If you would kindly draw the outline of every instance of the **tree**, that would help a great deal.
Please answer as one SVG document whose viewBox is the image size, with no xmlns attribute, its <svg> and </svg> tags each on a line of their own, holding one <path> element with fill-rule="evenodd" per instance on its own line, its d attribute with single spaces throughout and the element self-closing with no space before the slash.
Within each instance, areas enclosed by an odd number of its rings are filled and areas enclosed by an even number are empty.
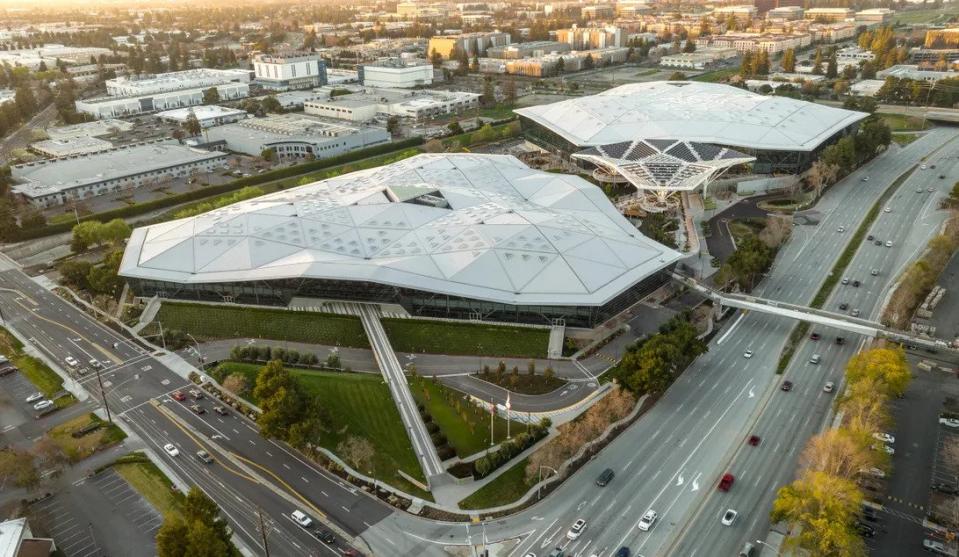
<svg viewBox="0 0 959 557">
<path fill-rule="evenodd" d="M 473 134 L 473 139 L 475 143 L 485 143 L 495 140 L 497 135 L 496 132 L 489 123 L 483 125 L 480 129 Z"/>
<path fill-rule="evenodd" d="M 269 95 L 260 101 L 260 105 L 263 111 L 267 113 L 281 113 L 284 111 L 282 105 L 274 95 Z"/>
<path fill-rule="evenodd" d="M 203 90 L 202 102 L 206 105 L 214 104 L 219 103 L 221 99 L 217 87 L 210 87 L 210 88 Z"/>
<path fill-rule="evenodd" d="M 889 396 L 902 396 L 912 378 L 904 350 L 891 348 L 872 348 L 858 353 L 849 360 L 846 370 L 846 377 L 851 385 L 869 377 L 877 381 L 882 391 Z"/>
<path fill-rule="evenodd" d="M 108 243 L 114 246 L 121 246 L 124 240 L 131 235 L 132 231 L 129 225 L 121 218 L 116 218 L 100 226 L 98 232 L 99 243 Z"/>
<path fill-rule="evenodd" d="M 805 471 L 798 480 L 780 489 L 771 514 L 771 522 L 787 521 L 800 525 L 803 530 L 793 540 L 800 547 L 818 555 L 831 555 L 841 557 L 857 557 L 866 555 L 864 542 L 853 527 L 863 500 L 862 493 L 853 482 L 816 471 Z"/>
<path fill-rule="evenodd" d="M 835 53 L 829 57 L 825 74 L 826 78 L 831 79 L 835 79 L 838 75 L 838 65 Z"/>
<path fill-rule="evenodd" d="M 29 85 L 22 85 L 15 90 L 14 103 L 21 119 L 26 120 L 37 110 L 37 103 L 33 92 Z"/>
<path fill-rule="evenodd" d="M 202 126 L 193 110 L 191 109 L 188 114 L 182 125 L 184 131 L 191 137 L 199 136 L 202 132 Z"/>
<path fill-rule="evenodd" d="M 763 243 L 753 234 L 747 234 L 737 244 L 737 249 L 727 260 L 736 276 L 737 281 L 742 288 L 751 289 L 759 275 L 767 270 L 772 262 L 774 254 L 773 250 Z"/>
<path fill-rule="evenodd" d="M 793 48 L 789 48 L 784 52 L 781 64 L 783 71 L 789 73 L 793 73 L 795 70 L 796 57 L 795 56 L 795 51 Z"/>
<path fill-rule="evenodd" d="M 387 131 L 392 135 L 390 136 L 397 136 L 400 132 L 400 122 L 398 116 L 392 115 L 387 119 L 387 123 L 386 127 Z"/>
<path fill-rule="evenodd" d="M 813 74 L 819 75 L 823 75 L 823 55 L 821 49 L 817 48 L 814 59 L 813 68 Z"/>
<path fill-rule="evenodd" d="M 172 513 L 166 516 L 161 526 L 156 535 L 156 548 L 158 557 L 178 557 L 185 556 L 189 547 L 188 532 L 187 526 L 183 519 L 178 515 Z"/>
<path fill-rule="evenodd" d="M 90 287 L 87 278 L 93 264 L 89 261 L 74 259 L 66 259 L 56 267 L 65 283 L 77 289 L 86 290 Z"/>
<path fill-rule="evenodd" d="M 275 160 L 276 156 L 275 150 L 272 148 L 266 148 L 261 151 L 260 156 L 264 161 L 271 162 Z"/>
<path fill-rule="evenodd" d="M 443 59 L 442 55 L 434 48 L 430 54 L 430 58 L 431 62 L 434 67 L 439 67 L 442 65 Z"/>
<path fill-rule="evenodd" d="M 508 106 L 512 106 L 515 104 L 517 95 L 516 87 L 516 83 L 512 77 L 508 77 L 505 81 L 502 88 L 503 90 L 504 101 Z"/>
<path fill-rule="evenodd" d="M 448 124 L 447 128 L 448 128 L 452 135 L 458 135 L 464 133 L 464 131 L 458 121 L 453 121 Z"/>
<path fill-rule="evenodd" d="M 669 81 L 683 81 L 687 80 L 687 77 L 685 73 L 676 71 L 678 72 L 673 72 L 669 78 Z"/>
<path fill-rule="evenodd" d="M 71 249 L 74 253 L 81 253 L 86 251 L 90 246 L 100 243 L 99 230 L 102 225 L 97 221 L 84 221 L 74 226 L 72 230 Z"/>
<path fill-rule="evenodd" d="M 268 437 L 286 438 L 289 428 L 303 417 L 305 401 L 298 384 L 283 366 L 281 360 L 272 360 L 258 372 L 253 396 L 260 402 L 260 406 L 263 411 L 258 421 L 261 431 Z"/>
<path fill-rule="evenodd" d="M 495 90 L 495 86 L 491 76 L 484 76 L 483 85 L 483 90 L 481 98 L 481 102 L 486 106 L 492 106 L 496 103 Z"/>
<path fill-rule="evenodd" d="M 686 39 L 682 52 L 687 53 L 692 53 L 696 51 L 696 42 L 690 39 Z"/>
<path fill-rule="evenodd" d="M 445 148 L 442 142 L 438 139 L 431 139 L 424 144 L 424 151 L 430 153 L 436 153 L 445 151 Z"/>
<path fill-rule="evenodd" d="M 583 70 L 589 70 L 593 69 L 595 65 L 595 61 L 593 59 L 591 54 L 587 54 L 583 61 Z"/>
<path fill-rule="evenodd" d="M 361 472 L 371 474 L 375 471 L 373 469 L 375 454 L 375 449 L 372 443 L 368 439 L 354 435 L 350 435 L 337 446 L 337 453 L 348 463 L 355 469 Z"/>
<path fill-rule="evenodd" d="M 558 58 L 555 65 L 555 71 L 557 74 L 561 74 L 565 72 L 565 65 L 564 58 L 562 57 L 558 57 Z"/>
<path fill-rule="evenodd" d="M 28 452 L 13 448 L 8 448 L 0 451 L 0 485 L 10 483 L 17 487 L 30 488 L 34 487 L 40 483 L 40 476 L 37 469 L 33 455 Z"/>
<path fill-rule="evenodd" d="M 804 469 L 825 473 L 843 479 L 854 480 L 859 471 L 876 466 L 879 453 L 870 449 L 870 437 L 857 434 L 845 428 L 837 428 L 827 430 L 811 438 L 800 456 L 800 460 Z"/>
<path fill-rule="evenodd" d="M 157 554 L 161 557 L 238 557 L 240 553 L 230 540 L 230 529 L 226 521 L 221 517 L 219 507 L 199 488 L 195 486 L 190 489 L 184 501 L 182 516 L 171 512 L 166 516 L 163 524 L 157 534 Z"/>
<path fill-rule="evenodd" d="M 239 396 L 243 396 L 246 392 L 248 387 L 247 378 L 243 375 L 238 373 L 234 373 L 225 378 L 222 384 L 223 388 Z"/>
</svg>

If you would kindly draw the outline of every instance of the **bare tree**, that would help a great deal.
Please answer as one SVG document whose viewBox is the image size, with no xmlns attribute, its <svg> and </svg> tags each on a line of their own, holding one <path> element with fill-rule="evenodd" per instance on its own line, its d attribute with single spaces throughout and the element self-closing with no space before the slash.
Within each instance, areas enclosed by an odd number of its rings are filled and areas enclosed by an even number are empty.
<svg viewBox="0 0 959 557">
<path fill-rule="evenodd" d="M 337 446 L 337 453 L 352 466 L 359 471 L 375 475 L 374 465 L 375 449 L 372 443 L 367 438 L 351 435 Z"/>
<path fill-rule="evenodd" d="M 869 439 L 845 429 L 830 429 L 813 437 L 807 444 L 800 457 L 801 464 L 804 468 L 822 472 L 842 478 L 851 479 L 862 469 L 876 466 L 878 452 L 869 450 Z"/>
<path fill-rule="evenodd" d="M 225 378 L 222 384 L 223 388 L 239 396 L 241 396 L 245 394 L 248 388 L 248 382 L 245 376 L 238 374 L 232 374 Z"/>
</svg>

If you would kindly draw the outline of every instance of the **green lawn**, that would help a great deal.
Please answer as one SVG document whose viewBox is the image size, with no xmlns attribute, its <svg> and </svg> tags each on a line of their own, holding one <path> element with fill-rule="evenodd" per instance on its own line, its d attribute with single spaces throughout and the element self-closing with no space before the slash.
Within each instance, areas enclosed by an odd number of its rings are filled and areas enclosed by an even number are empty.
<svg viewBox="0 0 959 557">
<path fill-rule="evenodd" d="M 952 7 L 938 9 L 931 9 L 900 11 L 895 14 L 895 23 L 909 24 L 922 23 L 940 22 L 944 23 L 947 18 L 954 16 L 959 15 L 959 10 Z"/>
<path fill-rule="evenodd" d="M 464 395 L 429 379 L 418 377 L 411 380 L 411 391 L 417 402 L 423 404 L 450 444 L 456 451 L 457 456 L 462 458 L 477 453 L 490 447 L 490 414 L 485 410 L 469 402 Z M 494 419 L 494 440 L 498 442 L 506 439 L 507 429 L 507 421 L 497 415 Z M 512 435 L 526 430 L 526 425 L 513 421 L 509 428 Z"/>
<path fill-rule="evenodd" d="M 151 462 L 144 456 L 139 453 L 134 453 L 118 460 L 114 467 L 118 474 L 122 477 L 155 508 L 164 516 L 173 513 L 179 514 L 181 510 L 182 496 L 172 490 L 172 482 Z"/>
<path fill-rule="evenodd" d="M 902 146 L 908 145 L 918 139 L 920 135 L 908 133 L 893 133 L 892 136 L 892 140 L 898 144 Z"/>
<path fill-rule="evenodd" d="M 509 118 L 513 116 L 513 107 L 503 104 L 492 107 L 479 109 L 478 116 L 491 119 L 498 120 Z"/>
<path fill-rule="evenodd" d="M 76 463 L 92 455 L 99 450 L 113 445 L 125 439 L 126 435 L 118 426 L 104 421 L 94 414 L 90 413 L 76 417 L 53 428 L 47 433 L 48 437 L 61 448 L 71 462 Z M 101 428 L 75 439 L 71 434 L 95 423 L 101 424 Z"/>
<path fill-rule="evenodd" d="M 730 68 L 725 68 L 707 72 L 694 77 L 690 78 L 691 81 L 712 82 L 719 82 L 728 80 L 731 77 L 739 72 L 739 67 L 732 67 Z"/>
<path fill-rule="evenodd" d="M 380 375 L 337 372 L 323 372 L 290 368 L 291 372 L 298 378 L 307 392 L 320 398 L 324 407 L 328 409 L 332 422 L 330 430 L 321 440 L 320 445 L 336 453 L 338 444 L 351 434 L 367 438 L 377 448 L 375 462 L 377 478 L 409 491 L 415 488 L 395 472 L 398 468 L 415 478 L 424 481 L 422 472 L 388 388 Z M 218 378 L 237 372 L 246 376 L 250 385 L 254 385 L 257 373 L 261 366 L 246 363 L 228 362 L 219 365 L 212 375 Z M 257 403 L 254 397 L 250 395 L 251 402 Z"/>
<path fill-rule="evenodd" d="M 249 337 L 363 348 L 370 347 L 361 323 L 357 317 L 312 312 L 294 312 L 287 310 L 164 302 L 155 320 L 161 322 L 165 330 L 174 329 L 187 332 L 199 339 L 216 339 Z"/>
<path fill-rule="evenodd" d="M 447 322 L 404 319 L 382 319 L 382 323 L 389 337 L 394 350 L 401 352 L 470 355 L 536 358 L 546 358 L 550 330 L 535 328 L 499 326 L 490 324 Z"/>
<path fill-rule="evenodd" d="M 879 116 L 889 127 L 893 132 L 898 131 L 918 131 L 930 128 L 928 121 L 924 123 L 922 118 L 897 114 L 886 114 L 884 113 Z"/>
<path fill-rule="evenodd" d="M 459 502 L 460 509 L 469 510 L 490 508 L 510 503 L 517 500 L 529 490 L 533 484 L 526 483 L 525 476 L 525 469 L 528 463 L 528 459 L 523 459 L 496 478 L 468 497 Z"/>
<path fill-rule="evenodd" d="M 554 376 L 548 378 L 541 374 L 528 375 L 528 369 L 522 369 L 514 376 L 511 369 L 498 376 L 496 368 L 487 373 L 478 373 L 477 378 L 495 384 L 513 392 L 532 395 L 540 395 L 549 393 L 566 385 L 566 381 Z"/>
</svg>

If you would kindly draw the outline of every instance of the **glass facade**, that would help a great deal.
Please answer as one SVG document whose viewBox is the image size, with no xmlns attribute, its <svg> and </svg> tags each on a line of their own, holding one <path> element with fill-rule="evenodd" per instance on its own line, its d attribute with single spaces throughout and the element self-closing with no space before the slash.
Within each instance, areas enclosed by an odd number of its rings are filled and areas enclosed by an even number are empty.
<svg viewBox="0 0 959 557">
<path fill-rule="evenodd" d="M 486 301 L 368 282 L 303 278 L 240 282 L 185 284 L 136 278 L 126 279 L 137 296 L 220 302 L 226 301 L 245 304 L 287 306 L 293 297 L 302 297 L 350 301 L 400 304 L 413 316 L 542 324 L 563 324 L 574 327 L 595 327 L 642 299 L 669 280 L 670 267 L 654 274 L 637 283 L 602 306 L 514 305 Z"/>
</svg>

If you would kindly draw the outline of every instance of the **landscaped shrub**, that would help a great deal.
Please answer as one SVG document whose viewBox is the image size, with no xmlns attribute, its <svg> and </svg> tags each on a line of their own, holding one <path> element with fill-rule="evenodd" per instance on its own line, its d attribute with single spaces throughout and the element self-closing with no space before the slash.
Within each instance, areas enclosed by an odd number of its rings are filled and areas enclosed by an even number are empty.
<svg viewBox="0 0 959 557">
<path fill-rule="evenodd" d="M 549 420 L 544 420 L 539 424 L 530 428 L 529 432 L 520 433 L 502 444 L 497 450 L 478 459 L 474 463 L 474 478 L 480 479 L 488 475 L 537 442 L 548 434 Z"/>
</svg>

